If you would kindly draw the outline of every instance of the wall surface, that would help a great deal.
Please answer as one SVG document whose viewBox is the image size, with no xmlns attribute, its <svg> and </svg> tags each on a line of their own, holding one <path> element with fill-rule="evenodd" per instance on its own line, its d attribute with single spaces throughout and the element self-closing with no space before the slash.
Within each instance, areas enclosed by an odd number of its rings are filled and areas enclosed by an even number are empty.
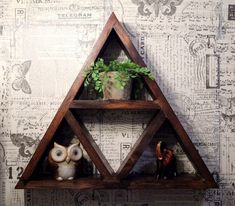
<svg viewBox="0 0 235 206">
<path fill-rule="evenodd" d="M 71 205 L 129 205 L 133 206 L 162 205 L 192 205 L 223 206 L 235 205 L 235 100 L 235 0 L 191 0 L 88 0 L 84 1 L 74 0 L 0 0 L 0 178 L 0 205 L 66 206 Z M 116 13 L 142 57 L 155 76 L 158 83 L 189 135 L 209 169 L 219 184 L 219 188 L 205 191 L 189 190 L 184 191 L 178 190 L 149 190 L 145 191 L 111 190 L 88 190 L 83 192 L 71 190 L 33 190 L 23 191 L 14 189 L 15 185 L 42 137 L 75 78 L 112 11 Z M 111 130 L 124 131 L 121 135 L 127 143 L 135 141 L 139 130 L 128 132 L 128 125 L 117 129 L 110 124 L 105 135 L 95 126 L 91 122 L 90 129 L 104 151 L 110 156 L 107 137 L 112 138 Z M 120 164 L 120 148 L 122 144 L 117 138 L 115 144 L 120 146 L 109 160 L 114 167 Z"/>
</svg>

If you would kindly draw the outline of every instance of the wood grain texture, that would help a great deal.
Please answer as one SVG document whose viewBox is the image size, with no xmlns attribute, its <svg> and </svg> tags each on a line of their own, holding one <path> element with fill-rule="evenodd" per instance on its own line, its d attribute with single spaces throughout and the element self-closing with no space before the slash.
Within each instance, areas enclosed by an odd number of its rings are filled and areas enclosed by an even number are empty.
<svg viewBox="0 0 235 206">
<path fill-rule="evenodd" d="M 29 179 L 33 172 L 41 157 L 46 149 L 47 146 L 50 142 L 65 114 L 69 108 L 70 103 L 71 103 L 76 95 L 79 91 L 83 84 L 84 80 L 84 73 L 86 69 L 91 63 L 95 61 L 97 57 L 105 43 L 112 29 L 115 22 L 116 22 L 116 18 L 114 13 L 112 13 L 102 31 L 101 34 L 93 48 L 92 51 L 85 62 L 81 70 L 77 76 L 70 89 L 64 100 L 59 108 L 47 130 L 39 144 L 35 152 L 29 162 L 22 175 L 20 179 L 25 180 Z"/>
<path fill-rule="evenodd" d="M 116 110 L 120 110 L 124 109 L 133 110 L 159 110 L 160 108 L 156 102 L 152 101 L 131 100 L 127 101 L 123 100 L 75 100 L 73 101 L 72 101 L 69 107 L 71 108 L 80 109 L 97 109 Z"/>
<path fill-rule="evenodd" d="M 180 122 L 175 113 L 169 104 L 167 100 L 161 91 L 159 87 L 156 82 L 151 80 L 145 77 L 145 81 L 149 83 L 146 84 L 149 85 L 153 91 L 153 95 L 158 99 L 154 101 L 156 101 L 167 118 L 178 136 L 176 136 L 183 150 L 190 161 L 193 165 L 196 170 L 202 177 L 208 181 L 217 188 L 218 186 L 211 174 L 194 145 L 193 144 L 187 133 Z"/>
<path fill-rule="evenodd" d="M 178 135 L 178 140 L 179 142 L 186 154 L 189 159 L 193 164 L 198 173 L 210 182 L 211 182 L 212 185 L 217 186 L 217 184 L 214 180 L 210 172 L 203 161 L 198 152 L 194 146 L 188 135 L 182 126 L 179 120 L 172 109 L 167 100 L 164 96 L 161 90 L 157 84 L 156 81 L 150 79 L 146 77 L 143 77 L 143 79 L 149 92 L 154 100 L 157 100 L 158 104 L 160 105 L 161 109 L 169 120 Z M 118 36 L 122 42 L 129 55 L 132 60 L 133 61 L 141 66 L 146 67 L 146 65 L 141 57 L 138 53 L 132 42 L 124 29 L 118 20 L 116 24 L 115 22 L 114 28 Z"/>
<path fill-rule="evenodd" d="M 67 111 L 67 112 L 65 117 L 68 123 L 71 127 L 73 131 L 78 138 L 81 143 L 91 159 L 101 174 L 102 174 L 103 178 L 110 178 L 113 176 L 114 172 L 112 168 L 109 164 L 105 157 L 94 140 L 90 134 L 83 125 L 81 125 L 70 111 Z"/>
<path fill-rule="evenodd" d="M 165 115 L 160 110 L 160 112 L 155 115 L 155 116 L 148 125 L 145 129 L 142 134 L 137 140 L 130 152 L 126 157 L 120 166 L 116 173 L 118 179 L 121 179 L 127 176 L 145 149 L 152 139 L 153 137 L 160 128 L 163 123 L 164 123 L 165 119 Z"/>
<path fill-rule="evenodd" d="M 80 91 L 83 87 L 84 78 L 84 73 L 87 67 L 96 60 L 101 53 L 102 49 L 106 47 L 110 40 L 108 40 L 111 33 L 116 32 L 121 44 L 130 59 L 141 66 L 146 66 L 144 62 L 131 41 L 127 33 L 117 19 L 114 13 L 112 13 L 91 52 L 61 105 L 43 137 L 16 187 L 17 188 L 71 188 L 75 189 L 98 188 L 129 188 L 133 189 L 160 188 L 192 188 L 201 189 L 218 186 L 212 176 L 174 112 L 155 81 L 143 76 L 143 80 L 154 101 L 150 103 L 149 101 L 144 102 L 140 101 L 104 102 L 92 101 L 82 102 L 81 100 L 75 101 L 75 97 L 79 98 Z M 116 174 L 115 173 L 94 141 L 87 130 L 80 124 L 69 110 L 69 108 L 78 109 L 152 109 L 160 111 L 150 123 L 135 144 L 121 165 Z M 75 133 L 79 138 L 81 142 L 99 171 L 105 179 L 97 179 L 91 178 L 60 182 L 53 180 L 34 180 L 30 179 L 42 155 L 51 141 L 63 118 L 65 118 Z M 178 136 L 179 143 L 201 177 L 201 179 L 188 179 L 182 178 L 178 181 L 177 179 L 154 182 L 153 180 L 144 178 L 136 180 L 124 180 L 154 135 L 166 119 L 168 119 Z"/>
<path fill-rule="evenodd" d="M 50 179 L 34 180 L 27 181 L 25 182 L 21 181 L 18 185 L 17 189 L 46 189 L 44 188 L 53 189 L 77 189 L 81 190 L 88 189 L 143 189 L 145 190 L 152 189 L 202 189 L 212 188 L 215 186 L 210 182 L 202 180 L 204 179 L 199 178 L 184 176 L 178 177 L 174 179 L 166 180 L 157 180 L 150 176 L 148 177 L 141 177 L 137 179 L 124 179 L 120 181 L 104 181 L 99 178 L 88 177 L 90 178 L 82 178 L 70 181 L 68 180 L 62 181 L 58 181 Z"/>
</svg>

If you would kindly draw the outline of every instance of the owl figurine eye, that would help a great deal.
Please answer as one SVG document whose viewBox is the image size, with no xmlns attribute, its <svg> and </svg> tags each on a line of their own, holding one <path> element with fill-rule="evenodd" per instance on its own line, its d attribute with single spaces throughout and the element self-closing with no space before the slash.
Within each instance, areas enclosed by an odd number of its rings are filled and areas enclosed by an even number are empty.
<svg viewBox="0 0 235 206">
<path fill-rule="evenodd" d="M 73 161 L 77 161 L 81 159 L 83 154 L 82 150 L 79 145 L 79 143 L 75 143 L 77 144 L 72 144 L 72 145 L 68 147 L 68 157 Z"/>
<path fill-rule="evenodd" d="M 65 147 L 56 143 L 54 143 L 54 147 L 51 151 L 51 155 L 52 159 L 56 162 L 62 162 L 66 159 L 67 153 L 67 151 Z"/>
</svg>

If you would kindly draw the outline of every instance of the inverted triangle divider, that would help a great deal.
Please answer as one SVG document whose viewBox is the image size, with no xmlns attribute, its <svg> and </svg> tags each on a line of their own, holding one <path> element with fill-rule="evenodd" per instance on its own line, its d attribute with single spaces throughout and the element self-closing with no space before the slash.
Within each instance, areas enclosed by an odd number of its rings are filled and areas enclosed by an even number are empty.
<svg viewBox="0 0 235 206">
<path fill-rule="evenodd" d="M 65 117 L 68 123 L 71 127 L 73 131 L 78 138 L 81 143 L 91 159 L 103 177 L 110 178 L 114 173 L 113 169 L 112 168 L 101 151 L 98 146 L 95 142 L 90 134 L 87 130 L 81 123 L 77 121 L 77 118 L 75 118 L 71 111 L 68 111 Z"/>
</svg>

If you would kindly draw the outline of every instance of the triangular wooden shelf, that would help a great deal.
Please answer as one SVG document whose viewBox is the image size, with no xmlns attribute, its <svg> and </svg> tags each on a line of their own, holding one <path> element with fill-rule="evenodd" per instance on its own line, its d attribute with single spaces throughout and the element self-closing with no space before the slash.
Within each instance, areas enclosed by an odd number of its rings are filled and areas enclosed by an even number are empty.
<svg viewBox="0 0 235 206">
<path fill-rule="evenodd" d="M 114 33 L 118 37 L 121 44 L 130 59 L 141 66 L 146 66 L 124 29 L 116 17 L 114 13 L 112 13 L 105 26 L 91 53 L 87 59 L 81 71 L 78 75 L 50 125 L 16 186 L 17 189 L 38 188 L 69 188 L 73 189 L 102 188 L 113 188 L 138 189 L 179 188 L 202 189 L 217 187 L 217 185 L 208 169 L 181 124 L 156 82 L 145 77 L 143 79 L 149 92 L 152 97 L 153 101 L 133 100 L 126 101 L 122 100 L 118 101 L 112 100 L 79 100 L 79 95 L 83 89 L 84 75 L 84 70 L 99 57 L 102 52 L 107 45 L 110 35 Z M 130 152 L 122 163 L 116 174 L 89 133 L 80 121 L 76 119 L 72 112 L 73 109 L 78 110 L 84 109 L 127 110 L 155 110 L 156 114 L 133 146 Z M 58 181 L 51 179 L 34 179 L 32 175 L 47 147 L 51 142 L 54 135 L 63 119 L 67 121 L 73 131 L 77 136 L 101 175 L 101 178 L 79 178 L 72 181 Z M 148 144 L 166 120 L 171 124 L 178 137 L 178 142 L 198 173 L 197 177 L 184 176 L 176 177 L 171 180 L 156 180 L 152 177 L 138 177 L 138 179 L 126 179 L 127 176 L 134 166 Z"/>
</svg>

